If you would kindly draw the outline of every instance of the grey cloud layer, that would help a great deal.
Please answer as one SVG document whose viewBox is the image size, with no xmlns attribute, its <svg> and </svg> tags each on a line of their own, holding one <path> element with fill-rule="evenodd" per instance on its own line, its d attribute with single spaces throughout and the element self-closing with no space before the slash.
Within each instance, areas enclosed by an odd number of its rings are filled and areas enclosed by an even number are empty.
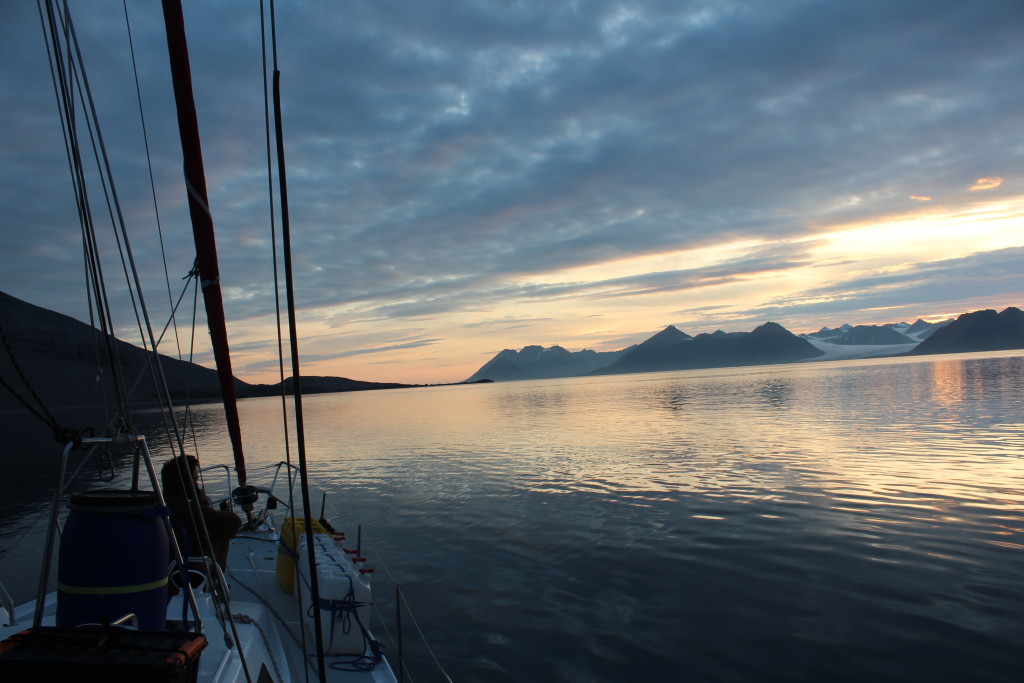
<svg viewBox="0 0 1024 683">
<path fill-rule="evenodd" d="M 283 85 L 300 303 L 309 308 L 353 303 L 363 315 L 398 318 L 486 308 L 514 298 L 621 296 L 688 288 L 807 264 L 806 255 L 783 249 L 709 269 L 643 275 L 594 283 L 528 284 L 531 274 L 749 237 L 771 241 L 911 208 L 907 195 L 924 194 L 951 206 L 967 200 L 969 184 L 981 176 L 1011 176 L 1023 165 L 1018 126 L 1024 95 L 1015 85 L 1024 64 L 1024 5 L 1016 0 L 717 2 L 553 3 L 445 2 L 306 3 L 279 8 Z M 271 311 L 264 267 L 267 236 L 258 15 L 236 16 L 236 2 L 186 7 L 200 118 L 225 277 L 239 292 L 234 315 L 253 316 Z M 0 172 L 5 250 L 0 288 L 64 310 L 78 305 L 74 220 L 34 11 L 7 3 L 3 10 L 4 167 Z M 77 18 L 130 219 L 147 232 L 153 222 L 130 66 L 119 29 L 120 3 L 106 11 L 81 12 Z M 151 7 L 131 7 L 154 159 L 164 225 L 179 231 L 186 220 L 159 18 Z M 924 296 L 917 287 L 893 288 L 882 282 L 837 283 L 833 295 L 869 298 Z M 139 239 L 139 250 L 155 287 L 162 282 L 156 243 Z M 188 243 L 170 245 L 172 278 L 184 274 L 192 260 Z M 959 268 L 965 283 L 983 284 Z"/>
</svg>

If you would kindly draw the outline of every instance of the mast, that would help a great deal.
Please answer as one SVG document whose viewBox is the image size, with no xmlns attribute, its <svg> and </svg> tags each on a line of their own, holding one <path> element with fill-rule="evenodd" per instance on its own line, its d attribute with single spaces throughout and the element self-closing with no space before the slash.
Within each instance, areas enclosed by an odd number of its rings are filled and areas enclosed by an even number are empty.
<svg viewBox="0 0 1024 683">
<path fill-rule="evenodd" d="M 246 473 L 234 382 L 231 365 L 221 290 L 213 221 L 209 210 L 205 177 L 183 16 L 180 0 L 162 0 L 170 63 L 184 163 L 184 172 L 202 291 L 234 458 L 239 487 L 246 486 Z"/>
</svg>

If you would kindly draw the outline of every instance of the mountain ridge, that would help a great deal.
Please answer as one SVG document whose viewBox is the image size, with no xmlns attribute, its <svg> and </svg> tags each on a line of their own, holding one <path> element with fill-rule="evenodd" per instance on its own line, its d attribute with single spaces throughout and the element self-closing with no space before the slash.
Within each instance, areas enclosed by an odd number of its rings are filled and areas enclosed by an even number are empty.
<svg viewBox="0 0 1024 683">
<path fill-rule="evenodd" d="M 521 350 L 503 349 L 466 380 L 454 384 L 608 374 L 890 356 L 1024 348 L 1024 312 L 1013 306 L 999 313 L 991 309 L 970 312 L 935 324 L 923 320 L 875 325 L 848 325 L 795 335 L 773 321 L 765 323 L 750 332 L 711 332 L 692 336 L 670 324 L 641 343 L 616 351 L 568 350 L 560 346 L 528 345 Z M 102 332 L 83 322 L 0 292 L 0 331 L 7 351 L 0 352 L 0 379 L 22 394 L 30 393 L 19 378 L 23 374 L 43 401 L 52 406 L 100 404 L 112 387 L 108 359 L 103 360 Z M 198 401 L 219 399 L 217 371 L 162 355 L 161 362 L 172 396 Z M 155 403 L 159 394 L 148 372 L 149 352 L 114 338 L 113 348 L 116 361 L 125 369 L 132 401 Z M 339 377 L 303 376 L 303 393 L 319 393 L 417 387 L 429 385 L 372 382 Z M 239 399 L 291 393 L 292 378 L 276 384 L 252 384 L 234 378 Z M 0 410 L 22 406 L 7 390 L 0 393 Z"/>
<path fill-rule="evenodd" d="M 918 319 L 913 323 L 900 322 L 881 325 L 841 325 L 836 328 L 823 327 L 818 332 L 795 335 L 776 323 L 768 322 L 749 332 L 725 332 L 721 330 L 692 336 L 672 325 L 667 326 L 639 344 L 609 354 L 619 354 L 607 366 L 582 373 L 566 369 L 564 374 L 554 376 L 552 367 L 544 378 L 643 372 L 880 357 L 932 353 L 950 353 L 985 350 L 1024 348 L 1024 314 L 1012 306 L 997 315 L 993 309 L 979 317 L 975 312 L 933 323 Z M 510 381 L 541 378 L 517 363 L 520 353 L 510 349 L 503 349 L 466 380 Z M 951 331 L 937 338 L 954 340 L 924 345 L 925 341 L 947 329 Z M 969 323 L 977 328 L 971 332 L 957 331 Z M 987 333 L 982 329 L 997 324 L 998 331 Z M 536 356 L 536 344 L 525 348 Z M 598 353 L 587 349 L 568 354 Z"/>
<path fill-rule="evenodd" d="M 968 346 L 971 350 L 984 351 L 1007 350 L 1021 347 L 1021 342 L 1024 338 L 1024 312 L 1015 307 L 1009 307 L 998 313 L 993 309 L 986 309 L 962 314 L 952 323 L 937 331 L 919 344 L 910 354 L 917 355 L 955 352 Z"/>
</svg>

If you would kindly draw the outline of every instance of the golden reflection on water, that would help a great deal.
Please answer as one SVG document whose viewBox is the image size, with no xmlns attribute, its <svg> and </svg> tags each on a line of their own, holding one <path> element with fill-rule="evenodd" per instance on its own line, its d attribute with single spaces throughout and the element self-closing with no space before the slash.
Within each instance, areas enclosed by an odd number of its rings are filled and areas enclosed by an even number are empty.
<svg viewBox="0 0 1024 683">
<path fill-rule="evenodd" d="M 941 405 L 949 406 L 959 403 L 964 399 L 966 392 L 966 364 L 959 360 L 942 361 L 922 366 L 930 375 L 931 389 L 935 402 Z M 975 377 L 976 381 L 980 382 L 980 377 Z"/>
<path fill-rule="evenodd" d="M 790 515 L 792 505 L 853 517 L 866 526 L 895 527 L 907 522 L 936 524 L 973 523 L 1001 511 L 1013 515 L 1006 533 L 1015 533 L 1024 481 L 1024 418 L 1021 413 L 1022 357 L 1004 353 L 921 359 L 911 358 L 709 370 L 311 396 L 306 399 L 308 457 L 313 469 L 347 486 L 382 487 L 396 482 L 416 488 L 420 496 L 448 499 L 474 489 L 553 495 L 593 495 L 642 508 L 695 495 L 703 502 L 690 511 L 695 519 L 721 519 L 744 505 L 766 518 Z M 282 459 L 279 436 L 271 425 L 280 424 L 280 400 L 264 399 L 242 402 L 250 458 L 267 463 Z"/>
</svg>

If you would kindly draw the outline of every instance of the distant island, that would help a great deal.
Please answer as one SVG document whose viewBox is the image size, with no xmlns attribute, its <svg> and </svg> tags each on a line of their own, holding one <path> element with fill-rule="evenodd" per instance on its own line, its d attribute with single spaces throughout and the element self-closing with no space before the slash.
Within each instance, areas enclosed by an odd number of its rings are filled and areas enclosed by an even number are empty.
<svg viewBox="0 0 1024 683">
<path fill-rule="evenodd" d="M 504 349 L 460 384 L 798 362 L 918 354 L 950 353 L 1024 348 L 1024 312 L 1012 306 L 999 313 L 993 310 L 976 311 L 937 323 L 923 322 L 824 328 L 814 333 L 797 335 L 770 321 L 749 332 L 712 332 L 692 336 L 670 325 L 639 344 L 611 353 L 586 350 L 571 352 L 561 347 L 526 346 L 519 351 Z M 0 379 L 25 396 L 34 391 L 47 405 L 58 407 L 102 405 L 105 396 L 111 396 L 112 379 L 100 331 L 73 318 L 30 304 L 0 292 L 0 322 L 5 348 L 0 351 Z M 216 370 L 161 355 L 161 365 L 172 397 L 203 402 L 220 398 Z M 152 355 L 140 348 L 115 339 L 116 363 L 123 369 L 129 400 L 141 404 L 156 402 L 159 394 L 150 369 Z M 419 387 L 426 385 L 370 382 L 340 377 L 302 377 L 304 394 Z M 292 378 L 273 385 L 247 383 L 234 379 L 239 398 L 279 395 L 292 392 Z M 6 389 L 0 392 L 0 409 L 21 408 L 21 403 Z"/>
<path fill-rule="evenodd" d="M 756 365 L 906 355 L 920 355 L 1024 348 L 1024 312 L 1013 306 L 999 313 L 991 309 L 962 314 L 957 318 L 931 323 L 920 319 L 913 323 L 900 322 L 881 325 L 843 325 L 837 328 L 825 328 L 813 333 L 796 335 L 774 322 L 768 322 L 749 332 L 712 332 L 692 336 L 670 325 L 640 344 L 614 352 L 579 351 L 571 352 L 561 347 L 528 346 L 519 351 L 507 349 L 500 352 L 467 379 L 501 381 Z"/>
</svg>

